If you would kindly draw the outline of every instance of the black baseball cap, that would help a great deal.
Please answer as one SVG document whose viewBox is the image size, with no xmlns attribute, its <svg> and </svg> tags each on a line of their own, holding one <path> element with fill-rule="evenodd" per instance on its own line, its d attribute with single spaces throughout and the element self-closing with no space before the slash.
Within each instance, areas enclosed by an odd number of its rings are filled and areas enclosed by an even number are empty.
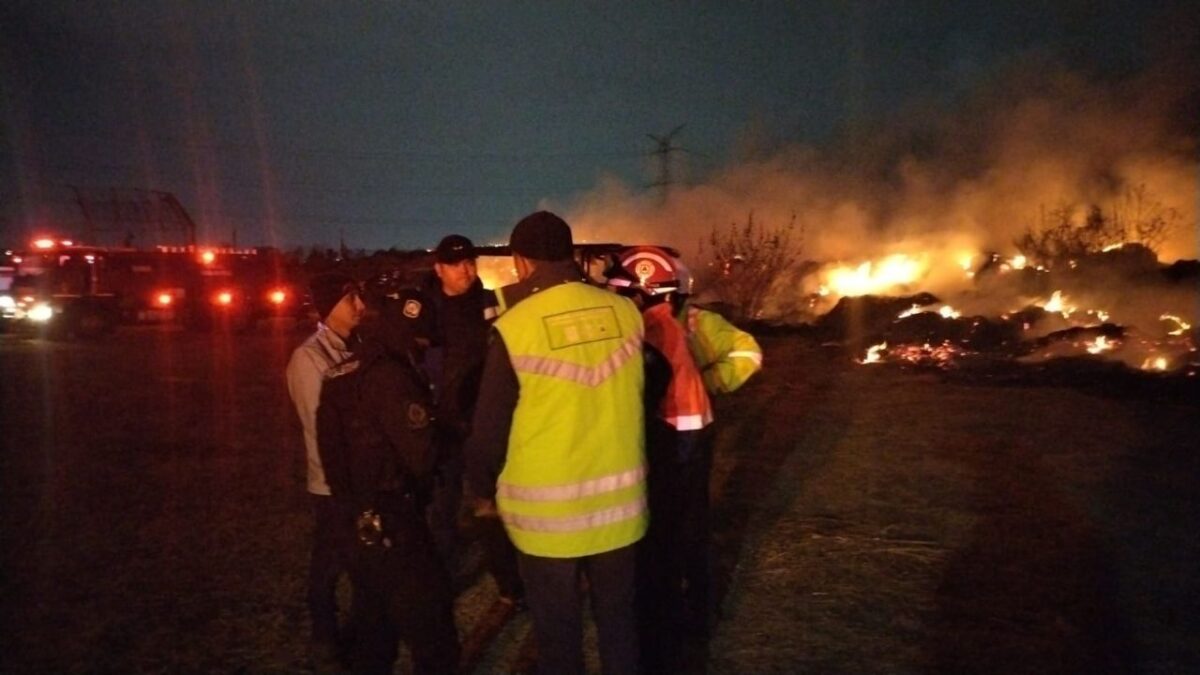
<svg viewBox="0 0 1200 675">
<path fill-rule="evenodd" d="M 452 234 L 445 237 L 441 240 L 435 250 L 435 258 L 438 263 L 453 264 L 468 259 L 473 259 L 477 257 L 474 246 L 471 240 L 464 236 L 456 234 Z"/>
<path fill-rule="evenodd" d="M 510 249 L 515 253 L 531 259 L 546 261 L 558 261 L 572 258 L 574 249 L 571 229 L 568 224 L 555 214 L 547 211 L 539 211 L 527 216 L 516 224 L 510 236 Z"/>
</svg>

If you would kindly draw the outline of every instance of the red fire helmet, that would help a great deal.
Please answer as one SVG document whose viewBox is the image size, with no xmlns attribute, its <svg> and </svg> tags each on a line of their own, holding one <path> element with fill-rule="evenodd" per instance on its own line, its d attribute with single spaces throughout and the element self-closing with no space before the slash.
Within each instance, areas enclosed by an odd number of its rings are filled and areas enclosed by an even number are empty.
<svg viewBox="0 0 1200 675">
<path fill-rule="evenodd" d="M 649 295 L 660 295 L 677 291 L 680 286 L 677 261 L 667 252 L 655 246 L 636 246 L 625 250 L 621 255 L 620 264 L 625 271 L 635 279 L 642 290 Z"/>
</svg>

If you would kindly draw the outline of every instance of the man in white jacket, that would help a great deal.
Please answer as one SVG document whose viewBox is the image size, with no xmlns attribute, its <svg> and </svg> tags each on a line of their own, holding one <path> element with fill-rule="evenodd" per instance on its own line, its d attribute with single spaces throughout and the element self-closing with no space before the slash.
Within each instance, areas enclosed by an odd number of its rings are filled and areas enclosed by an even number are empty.
<svg viewBox="0 0 1200 675">
<path fill-rule="evenodd" d="M 347 552 L 353 544 L 346 535 L 353 532 L 352 515 L 342 514 L 336 506 L 325 478 L 318 450 L 316 416 L 322 385 L 328 371 L 350 357 L 352 333 L 362 319 L 365 309 L 357 284 L 349 277 L 335 272 L 315 276 L 310 283 L 312 303 L 320 318 L 317 330 L 294 350 L 286 370 L 288 389 L 302 425 L 307 459 L 307 485 L 314 517 L 314 529 L 308 580 L 307 600 L 312 626 L 310 656 L 317 671 L 338 669 L 338 627 L 336 589 L 338 578 L 347 571 Z"/>
</svg>

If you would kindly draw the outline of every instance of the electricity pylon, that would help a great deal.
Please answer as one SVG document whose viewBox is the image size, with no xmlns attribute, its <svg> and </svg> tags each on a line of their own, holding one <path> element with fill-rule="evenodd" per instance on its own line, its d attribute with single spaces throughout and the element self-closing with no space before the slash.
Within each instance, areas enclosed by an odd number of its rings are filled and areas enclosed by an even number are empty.
<svg viewBox="0 0 1200 675">
<path fill-rule="evenodd" d="M 688 152 L 684 148 L 674 145 L 673 140 L 675 136 L 683 130 L 686 125 L 680 124 L 662 137 L 647 133 L 647 137 L 655 142 L 657 148 L 648 154 L 658 156 L 659 166 L 659 172 L 658 179 L 647 187 L 657 187 L 660 191 L 660 201 L 665 204 L 673 181 L 671 166 L 671 154 L 677 152 Z"/>
</svg>

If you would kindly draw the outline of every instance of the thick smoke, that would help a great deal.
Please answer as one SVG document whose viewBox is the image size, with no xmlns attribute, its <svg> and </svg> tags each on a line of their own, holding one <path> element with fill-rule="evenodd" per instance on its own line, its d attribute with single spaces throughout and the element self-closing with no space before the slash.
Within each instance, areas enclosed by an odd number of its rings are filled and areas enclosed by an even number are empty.
<svg viewBox="0 0 1200 675">
<path fill-rule="evenodd" d="M 897 114 L 896 121 L 855 137 L 868 140 L 823 147 L 783 147 L 766 158 L 732 163 L 693 185 L 675 187 L 664 200 L 610 179 L 565 208 L 580 237 L 593 241 L 657 242 L 676 246 L 689 258 L 700 258 L 699 244 L 715 229 L 746 222 L 748 214 L 770 229 L 793 222 L 804 232 L 798 258 L 826 263 L 856 264 L 898 253 L 921 258 L 929 270 L 914 289 L 952 296 L 973 286 L 960 264 L 965 254 L 973 254 L 978 264 L 984 252 L 1016 253 L 1014 241 L 1046 212 L 1069 205 L 1082 214 L 1090 204 L 1109 209 L 1140 187 L 1155 200 L 1179 213 L 1178 224 L 1156 251 L 1161 262 L 1196 258 L 1197 150 L 1194 121 L 1179 112 L 1195 102 L 1197 85 L 1179 73 L 1131 76 L 1118 82 L 1090 83 L 1081 76 L 1040 62 L 1014 67 L 950 109 L 921 115 Z M 798 278 L 784 292 L 809 293 L 818 281 Z"/>
</svg>

